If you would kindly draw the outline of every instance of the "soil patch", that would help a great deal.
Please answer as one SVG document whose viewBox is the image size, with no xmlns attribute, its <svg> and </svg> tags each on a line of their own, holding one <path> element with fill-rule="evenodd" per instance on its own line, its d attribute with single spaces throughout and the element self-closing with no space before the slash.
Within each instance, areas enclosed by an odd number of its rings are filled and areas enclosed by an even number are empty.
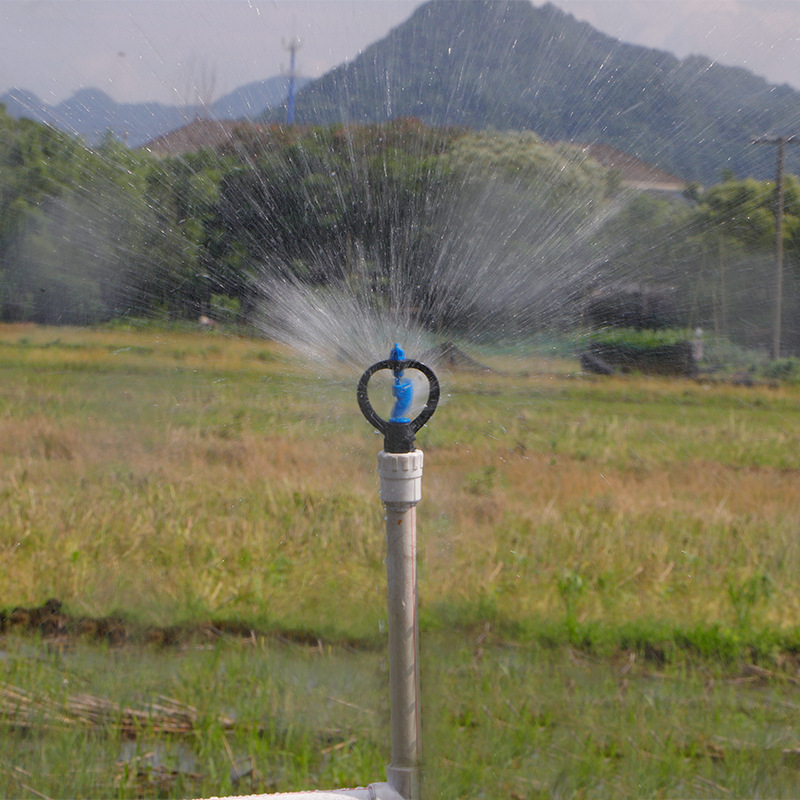
<svg viewBox="0 0 800 800">
<path fill-rule="evenodd" d="M 310 631 L 294 629 L 262 629 L 233 620 L 209 620 L 170 626 L 145 625 L 116 616 L 96 617 L 71 615 L 59 599 L 49 599 L 39 607 L 17 607 L 7 610 L 0 610 L 0 635 L 12 632 L 36 633 L 47 639 L 81 639 L 102 641 L 112 645 L 143 644 L 170 647 L 200 640 L 213 640 L 223 637 L 248 639 L 271 638 L 287 643 L 320 648 L 325 645 L 337 646 L 359 651 L 375 649 L 380 643 L 369 639 L 340 638 L 324 639 Z"/>
</svg>

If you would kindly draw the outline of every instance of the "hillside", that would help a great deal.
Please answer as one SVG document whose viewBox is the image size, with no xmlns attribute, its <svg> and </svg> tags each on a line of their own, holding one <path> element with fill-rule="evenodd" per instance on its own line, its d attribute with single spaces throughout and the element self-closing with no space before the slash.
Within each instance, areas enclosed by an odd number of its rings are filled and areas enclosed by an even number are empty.
<svg viewBox="0 0 800 800">
<path fill-rule="evenodd" d="M 108 130 L 118 139 L 135 147 L 167 133 L 205 114 L 216 120 L 251 119 L 263 113 L 265 109 L 283 103 L 288 90 L 286 77 L 274 77 L 242 86 L 213 102 L 207 112 L 199 105 L 175 106 L 152 103 L 117 103 L 105 93 L 97 89 L 83 89 L 61 103 L 49 105 L 33 94 L 24 90 L 14 89 L 0 96 L 0 103 L 5 105 L 8 113 L 15 119 L 24 117 L 33 119 L 83 137 L 91 144 L 96 143 Z M 299 79 L 298 86 L 304 86 L 308 79 Z"/>
<path fill-rule="evenodd" d="M 750 144 L 751 136 L 800 132 L 800 94 L 787 86 L 777 87 L 743 69 L 723 66 L 698 56 L 680 60 L 668 53 L 619 42 L 549 4 L 538 8 L 523 0 L 509 2 L 432 0 L 352 62 L 340 66 L 297 93 L 296 120 L 302 124 L 342 121 L 380 121 L 409 115 L 429 124 L 536 131 L 543 139 L 608 144 L 689 180 L 713 183 L 726 171 L 763 178 L 774 175 L 774 153 Z M 791 171 L 800 171 L 800 153 L 791 153 Z"/>
</svg>

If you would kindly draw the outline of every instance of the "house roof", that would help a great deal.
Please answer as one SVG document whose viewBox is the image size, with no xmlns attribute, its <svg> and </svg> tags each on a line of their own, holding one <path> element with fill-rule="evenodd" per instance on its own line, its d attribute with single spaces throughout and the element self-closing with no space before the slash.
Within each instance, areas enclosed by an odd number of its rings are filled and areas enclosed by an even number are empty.
<svg viewBox="0 0 800 800">
<path fill-rule="evenodd" d="M 265 127 L 239 120 L 218 120 L 207 118 L 199 118 L 179 128 L 154 139 L 142 146 L 143 149 L 159 157 L 179 156 L 189 152 L 196 152 L 205 148 L 217 149 L 228 143 L 234 136 L 237 131 L 245 130 L 260 130 Z"/>
<path fill-rule="evenodd" d="M 618 170 L 621 176 L 622 185 L 633 188 L 654 190 L 670 192 L 682 192 L 687 186 L 686 182 L 682 179 L 629 154 L 608 145 L 599 143 L 584 145 L 579 145 L 587 155 L 606 168 Z"/>
</svg>

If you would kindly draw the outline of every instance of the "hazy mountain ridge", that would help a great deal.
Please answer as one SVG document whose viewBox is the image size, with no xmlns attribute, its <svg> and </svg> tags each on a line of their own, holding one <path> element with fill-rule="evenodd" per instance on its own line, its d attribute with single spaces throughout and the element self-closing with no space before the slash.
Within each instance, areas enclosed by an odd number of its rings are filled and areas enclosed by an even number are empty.
<svg viewBox="0 0 800 800">
<path fill-rule="evenodd" d="M 688 179 L 714 183 L 725 170 L 766 178 L 774 174 L 774 154 L 749 144 L 752 136 L 800 131 L 800 93 L 787 86 L 774 86 L 742 68 L 722 66 L 697 55 L 681 60 L 669 53 L 621 42 L 549 4 L 536 8 L 525 0 L 453 2 L 432 0 L 349 64 L 341 65 L 299 92 L 295 109 L 298 122 L 379 121 L 398 116 L 414 116 L 429 124 L 536 131 L 543 139 L 607 143 Z M 800 155 L 794 153 L 789 167 L 800 168 Z"/>
<path fill-rule="evenodd" d="M 118 103 L 101 90 L 94 88 L 81 89 L 65 101 L 55 105 L 48 105 L 34 94 L 23 89 L 13 89 L 0 96 L 0 103 L 5 105 L 8 113 L 15 118 L 28 117 L 81 136 L 91 144 L 96 143 L 109 131 L 117 138 L 135 147 L 177 128 L 196 118 L 207 115 L 217 119 L 252 119 L 262 114 L 268 107 L 283 103 L 288 93 L 288 78 L 280 76 L 251 83 L 238 88 L 215 101 L 206 109 L 200 104 L 175 106 L 158 103 Z M 297 85 L 302 87 L 309 79 L 297 79 Z"/>
</svg>

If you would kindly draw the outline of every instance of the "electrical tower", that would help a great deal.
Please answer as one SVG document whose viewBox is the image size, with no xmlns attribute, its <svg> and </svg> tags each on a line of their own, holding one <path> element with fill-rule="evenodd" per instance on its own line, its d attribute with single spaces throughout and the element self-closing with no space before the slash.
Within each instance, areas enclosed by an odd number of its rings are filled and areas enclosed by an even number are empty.
<svg viewBox="0 0 800 800">
<path fill-rule="evenodd" d="M 293 37 L 288 43 L 284 42 L 284 47 L 290 52 L 290 64 L 288 76 L 289 80 L 289 87 L 287 103 L 287 125 L 294 125 L 295 86 L 296 68 L 296 52 L 301 46 L 299 38 Z"/>
</svg>

